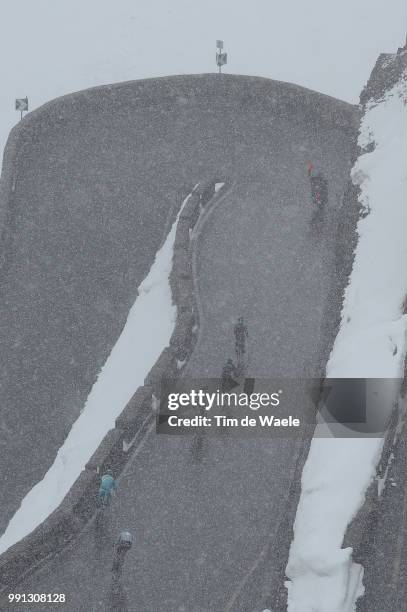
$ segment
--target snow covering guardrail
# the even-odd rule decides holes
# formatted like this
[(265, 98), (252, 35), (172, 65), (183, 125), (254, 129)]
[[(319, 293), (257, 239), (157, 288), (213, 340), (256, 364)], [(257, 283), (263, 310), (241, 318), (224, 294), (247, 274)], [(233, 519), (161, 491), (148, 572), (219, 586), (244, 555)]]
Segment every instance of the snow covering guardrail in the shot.
[[(407, 188), (405, 164), (407, 157), (407, 71), (393, 84), (394, 72), (386, 63), (384, 67), (391, 78), (387, 91), (381, 99), (372, 98), (366, 105), (359, 136), (360, 155), (352, 171), (353, 182), (360, 187), (359, 199), (363, 212), (358, 223), (358, 240), (350, 281), (345, 294), (341, 325), (327, 367), (327, 377), (347, 378), (352, 377), (402, 379), (405, 374), (407, 317), (405, 308), (407, 288), (405, 279), (407, 211)], [(363, 568), (355, 559), (366, 542), (369, 527), (376, 511), (378, 493), (377, 466), (383, 454), (388, 455), (397, 433), (397, 413), (393, 413), (400, 390), (396, 384), (381, 406), (383, 413), (392, 418), (386, 438), (344, 439), (314, 438), (302, 477), (302, 491), (294, 527), (294, 535), (287, 567), (288, 612), (353, 612), (358, 598), (363, 594)]]
[(24, 577), (49, 557), (60, 551), (79, 534), (96, 510), (100, 475), (107, 468), (112, 468), (116, 476), (120, 474), (138, 440), (145, 430), (145, 424), (154, 421), (156, 403), (159, 398), (162, 377), (176, 377), (180, 375), (187, 360), (193, 350), (198, 330), (198, 310), (195, 306), (191, 258), (192, 254), (191, 238), (192, 232), (202, 212), (217, 201), (224, 191), (219, 188), (225, 184), (214, 180), (197, 186), (185, 202), (178, 219), (173, 247), (172, 266), (170, 277), (172, 299), (177, 311), (175, 326), (168, 345), (163, 351), (145, 379), (143, 386), (139, 387), (115, 421), (115, 427), (108, 432), (61, 503), (43, 522), (24, 538), (6, 550), (0, 558), (0, 592), (13, 587)]

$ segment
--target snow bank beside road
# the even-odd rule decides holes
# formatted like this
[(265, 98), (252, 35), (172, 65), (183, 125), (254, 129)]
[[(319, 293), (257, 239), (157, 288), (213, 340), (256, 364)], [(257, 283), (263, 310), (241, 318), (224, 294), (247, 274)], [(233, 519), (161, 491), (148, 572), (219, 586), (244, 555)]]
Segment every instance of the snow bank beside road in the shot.
[[(341, 324), (327, 368), (327, 378), (403, 378), (406, 347), (406, 316), (403, 311), (407, 288), (406, 272), (407, 250), (407, 74), (377, 103), (369, 103), (362, 121), (359, 142), (362, 149), (374, 144), (374, 150), (359, 157), (352, 171), (352, 179), (361, 189), (360, 201), (366, 212), (357, 225), (359, 238), (349, 285), (346, 290)], [(347, 527), (364, 501), (364, 496), (375, 473), (383, 442), (379, 439), (323, 439), (314, 438), (302, 477), (302, 490), (294, 527), (294, 535), (287, 567), (288, 612), (350, 612), (354, 610), (357, 597), (363, 593), (363, 567), (352, 562), (352, 548), (341, 549)]]
[(184, 201), (176, 219), (147, 276), (138, 288), (138, 296), (130, 311), (122, 332), (100, 373), (90, 393), (80, 416), (74, 424), (62, 447), (58, 451), (55, 461), (44, 477), (25, 497), (20, 507), (10, 521), (5, 532), (0, 539), (0, 554), (32, 531), (48, 517), (59, 505), (108, 431), (115, 426), (115, 421), (139, 386), (143, 385), (144, 380), (164, 348), (168, 345), (175, 325), (177, 310), (173, 303), (169, 279), (171, 270), (177, 224), (181, 212), (192, 193)]

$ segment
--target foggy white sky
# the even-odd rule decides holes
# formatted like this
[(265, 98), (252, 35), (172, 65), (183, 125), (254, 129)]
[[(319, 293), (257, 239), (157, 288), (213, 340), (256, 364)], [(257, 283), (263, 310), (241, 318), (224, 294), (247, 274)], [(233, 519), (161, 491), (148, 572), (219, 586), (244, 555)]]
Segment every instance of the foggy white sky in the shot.
[(104, 83), (172, 74), (211, 72), (216, 69), (214, 59), (216, 38), (223, 38), (229, 55), (227, 72), (259, 75), (296, 83), (351, 102), (357, 102), (359, 94), (380, 52), (394, 52), (404, 41), (407, 28), (407, 0), (399, 0), (245, 0), (17, 0), (0, 0), (0, 41), (2, 86), (0, 93), (0, 145), (2, 149), (9, 130), (19, 117), (14, 108), (14, 98), (28, 95), (31, 109), (50, 99), (69, 92)]

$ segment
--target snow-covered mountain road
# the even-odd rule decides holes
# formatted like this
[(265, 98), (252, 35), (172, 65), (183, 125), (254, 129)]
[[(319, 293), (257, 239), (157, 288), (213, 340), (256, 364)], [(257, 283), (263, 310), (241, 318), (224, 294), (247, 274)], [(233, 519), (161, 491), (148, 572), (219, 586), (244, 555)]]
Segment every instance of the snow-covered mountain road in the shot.
[[(188, 374), (198, 377), (218, 376), (225, 361), (233, 352), (232, 325), (239, 314), (245, 317), (250, 333), (250, 375), (261, 378), (320, 375), (336, 330), (344, 278), (338, 280), (336, 244), (339, 219), (343, 225), (343, 203), (356, 136), (357, 109), (290, 85), (242, 77), (206, 77), (191, 77), (190, 93), (209, 86), (206, 96), (193, 109), (181, 102), (190, 155), (196, 164), (192, 179), (199, 181), (202, 167), (227, 178), (229, 190), (222, 202), (208, 214), (196, 244), (197, 284), (202, 313), (200, 338), (188, 366)], [(198, 457), (193, 451), (191, 437), (160, 436), (151, 430), (119, 479), (117, 496), (110, 510), (106, 531), (101, 537), (92, 522), (75, 543), (18, 586), (20, 592), (64, 592), (68, 603), (58, 609), (81, 611), (120, 610), (151, 612), (207, 612), (256, 610), (261, 597), (251, 575), (273, 530), (278, 530), (286, 510), (285, 501), (298, 451), (298, 441), (259, 439), (205, 438)], [(325, 172), (329, 182), (329, 206), (322, 225), (313, 225), (306, 162), (310, 159)], [(123, 578), (124, 595), (111, 590), (111, 565), (113, 546), (119, 529), (127, 527), (134, 533), (135, 543), (127, 558)], [(283, 568), (291, 535), (287, 530), (286, 544), (274, 554), (265, 574), (265, 584), (276, 568)], [(193, 138), (195, 120), (205, 125), (199, 142)], [(36, 610), (45, 610), (47, 605), (36, 604)]]

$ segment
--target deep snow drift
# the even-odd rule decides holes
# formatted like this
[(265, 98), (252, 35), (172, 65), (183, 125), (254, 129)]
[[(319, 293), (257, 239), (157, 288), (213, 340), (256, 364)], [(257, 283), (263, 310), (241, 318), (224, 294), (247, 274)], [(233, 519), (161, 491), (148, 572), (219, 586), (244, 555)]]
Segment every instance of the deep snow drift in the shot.
[[(394, 378), (403, 377), (406, 346), (406, 316), (403, 312), (407, 286), (405, 270), (407, 258), (407, 73), (379, 102), (368, 102), (361, 125), (359, 144), (366, 152), (368, 145), (374, 144), (374, 150), (361, 154), (352, 171), (352, 179), (361, 189), (360, 201), (364, 211), (357, 228), (359, 238), (349, 284), (345, 293), (340, 329), (327, 366), (327, 378)], [(352, 548), (341, 549), (346, 529), (363, 502), (366, 491), (374, 476), (383, 443), (382, 439), (325, 439), (315, 437), (302, 476), (302, 490), (294, 527), (294, 536), (287, 566), (288, 612), (352, 612), (357, 598), (363, 593), (363, 567), (352, 562)], [(384, 405), (383, 410), (389, 410), (389, 405)]]
[(130, 311), (123, 330), (100, 373), (88, 397), (80, 416), (73, 425), (53, 464), (42, 480), (31, 489), (10, 521), (0, 540), (0, 554), (31, 532), (57, 508), (108, 431), (115, 426), (115, 421), (139, 386), (143, 384), (145, 378), (162, 351), (168, 344), (175, 325), (177, 310), (173, 303), (169, 277), (172, 267), (173, 250), (178, 218), (191, 193), (184, 201), (176, 219), (163, 245), (158, 252), (147, 276), (138, 288), (138, 296)]

